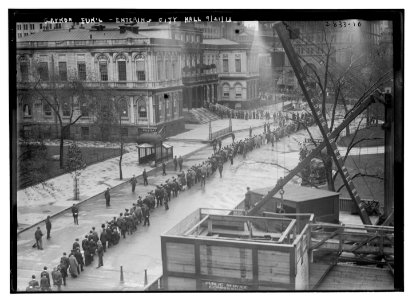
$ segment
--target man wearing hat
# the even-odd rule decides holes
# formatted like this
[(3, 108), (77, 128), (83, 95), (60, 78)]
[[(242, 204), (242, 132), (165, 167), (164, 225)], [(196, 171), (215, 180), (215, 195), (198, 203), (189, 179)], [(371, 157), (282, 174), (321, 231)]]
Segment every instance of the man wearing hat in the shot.
[(74, 244), (73, 242), (72, 249), (74, 250), (78, 248), (80, 248), (79, 240), (80, 239), (76, 238)]
[(61, 256), (61, 258), (59, 268), (60, 266), (60, 273), (61, 271), (64, 286), (66, 286), (66, 278), (68, 277), (67, 270), (69, 266), (70, 263), (68, 258), (67, 257), (65, 251), (62, 258)]
[(132, 190), (133, 194), (135, 192), (135, 188), (137, 183), (137, 180), (134, 174), (131, 180), (130, 181), (132, 186)]
[(110, 207), (110, 190), (108, 186), (107, 188), (104, 195), (106, 200), (106, 207)]
[(148, 185), (148, 178), (147, 173), (145, 168), (142, 175), (144, 182), (144, 186)]
[(36, 276), (34, 275), (32, 275), (32, 279), (29, 283), (29, 287), (33, 287), (34, 288), (39, 287), (39, 283), (36, 279)]
[(78, 208), (74, 203), (72, 207), (71, 211), (72, 209), (72, 214), (74, 219), (74, 223), (75, 225), (79, 225), (78, 222), (78, 218), (79, 210)]
[(50, 219), (50, 216), (47, 216), (47, 218), (45, 222), (46, 226), (47, 235), (46, 238), (49, 239), (50, 239), (50, 234), (52, 226)]
[(40, 284), (41, 291), (50, 291), (50, 282), (49, 278), (46, 277), (46, 275), (44, 275), (41, 277)]
[(41, 227), (37, 227), (37, 229), (35, 233), (35, 235), (36, 245), (39, 250), (43, 250), (42, 245), (42, 238), (43, 234), (40, 228)]
[(44, 268), (40, 275), (40, 278), (43, 278), (43, 276), (47, 276), (45, 277), (47, 278), (49, 287), (50, 287), (50, 276), (48, 271), (47, 270), (47, 266), (44, 266)]
[(61, 290), (62, 280), (62, 275), (59, 269), (60, 268), (55, 267), (52, 272), (53, 285), (56, 285), (59, 292)]

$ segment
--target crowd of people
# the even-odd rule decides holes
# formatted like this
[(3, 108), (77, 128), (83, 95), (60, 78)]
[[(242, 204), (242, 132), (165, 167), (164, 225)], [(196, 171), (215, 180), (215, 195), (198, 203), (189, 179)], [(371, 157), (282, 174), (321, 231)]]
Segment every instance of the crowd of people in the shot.
[[(84, 237), (81, 243), (76, 238), (68, 254), (64, 252), (59, 264), (53, 268), (51, 276), (53, 285), (57, 287), (58, 292), (63, 284), (65, 286), (69, 274), (73, 279), (79, 277), (85, 266), (90, 266), (97, 256), (98, 262), (97, 268), (103, 266), (103, 255), (110, 248), (115, 246), (123, 239), (135, 232), (139, 225), (150, 226), (150, 211), (163, 206), (168, 211), (172, 199), (177, 197), (181, 192), (198, 184), (203, 188), (206, 184), (206, 179), (218, 171), (221, 178), (224, 164), (228, 162), (233, 166), (233, 160), (238, 154), (246, 158), (247, 153), (266, 144), (270, 143), (274, 146), (275, 141), (298, 130), (300, 122), (295, 122), (300, 120), (309, 126), (313, 123), (313, 119), (307, 114), (292, 114), (292, 118), (282, 113), (278, 113), (273, 116), (277, 122), (268, 122), (264, 124), (263, 132), (252, 136), (252, 127), (249, 131), (249, 137), (235, 141), (235, 136), (232, 132), (232, 144), (222, 147), (222, 139), (217, 139), (212, 142), (213, 148), (213, 154), (206, 160), (199, 164), (191, 166), (186, 172), (182, 169), (183, 159), (175, 157), (173, 164), (176, 172), (178, 164), (180, 170), (177, 175), (157, 185), (155, 189), (147, 193), (143, 198), (139, 195), (136, 202), (119, 215), (101, 225), (99, 232), (93, 227)], [(52, 287), (49, 274), (46, 266), (40, 275), (40, 284), (37, 280), (34, 274), (26, 291), (49, 291)], [(35, 234), (36, 243), (32, 246), (42, 250), (42, 234), (39, 226)], [(72, 211), (74, 224), (78, 225), (79, 207), (73, 204)], [(47, 233), (47, 238), (50, 238), (51, 223), (49, 216), (46, 221)], [(110, 207), (110, 192), (108, 189), (105, 193), (106, 206)], [(134, 194), (137, 180), (134, 175), (130, 181)], [(145, 169), (143, 173), (144, 185), (148, 185), (148, 176)]]

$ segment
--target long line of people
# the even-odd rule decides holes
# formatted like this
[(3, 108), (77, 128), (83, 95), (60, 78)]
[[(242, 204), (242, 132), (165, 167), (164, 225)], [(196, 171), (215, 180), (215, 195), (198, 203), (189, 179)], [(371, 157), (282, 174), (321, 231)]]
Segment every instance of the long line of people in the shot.
[[(103, 255), (108, 249), (117, 245), (123, 239), (137, 231), (137, 225), (150, 226), (150, 210), (164, 206), (167, 211), (172, 198), (178, 197), (179, 193), (200, 183), (203, 188), (206, 183), (206, 179), (212, 175), (218, 170), (221, 178), (224, 164), (229, 161), (233, 166), (233, 160), (237, 155), (241, 155), (245, 158), (247, 153), (266, 144), (272, 143), (272, 147), (275, 141), (298, 130), (300, 122), (296, 122), (296, 116), (291, 119), (280, 113), (276, 123), (265, 123), (263, 133), (252, 135), (250, 130), (250, 137), (235, 142), (234, 135), (232, 135), (232, 143), (223, 148), (221, 139), (213, 141), (213, 154), (202, 163), (191, 166), (186, 172), (182, 171), (177, 176), (167, 180), (143, 197), (139, 196), (136, 202), (132, 203), (132, 207), (126, 209), (116, 217), (102, 225), (99, 234), (93, 226), (80, 243), (78, 237), (74, 242), (68, 256), (64, 251), (59, 264), (53, 268), (52, 276), (53, 284), (59, 292), (62, 285), (66, 286), (66, 280), (69, 275), (73, 278), (77, 278), (86, 267), (91, 265), (97, 255), (98, 259), (98, 268), (103, 266)], [(47, 291), (51, 290), (50, 276), (47, 271), (46, 266), (40, 275), (40, 285), (33, 275), (26, 291)], [(309, 125), (314, 121), (307, 116), (300, 117)], [(272, 124), (274, 128), (270, 129)]]

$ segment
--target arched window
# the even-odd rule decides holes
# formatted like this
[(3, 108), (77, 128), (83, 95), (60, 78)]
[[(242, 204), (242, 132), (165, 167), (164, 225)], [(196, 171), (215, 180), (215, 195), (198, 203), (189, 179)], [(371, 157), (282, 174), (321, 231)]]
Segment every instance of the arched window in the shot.
[(98, 57), (99, 66), (100, 80), (103, 81), (108, 81), (108, 61), (106, 56), (102, 55)]
[(128, 108), (127, 101), (125, 99), (121, 99), (120, 101), (119, 99), (119, 112), (121, 117), (123, 118), (127, 118), (128, 116)]
[(136, 76), (138, 81), (144, 81), (146, 80), (145, 67), (145, 60), (143, 56), (138, 56), (136, 59)]
[(126, 81), (127, 79), (126, 59), (127, 58), (123, 55), (119, 55), (116, 57), (118, 76), (118, 80), (121, 81)]
[(236, 84), (235, 87), (235, 97), (237, 98), (241, 98), (242, 96), (242, 85), (240, 84)]
[(32, 104), (28, 98), (27, 96), (24, 96), (22, 100), (22, 104), (23, 116), (26, 117), (31, 117), (32, 115)]
[(138, 103), (138, 112), (139, 118), (145, 119), (147, 118), (147, 114), (146, 101), (142, 100), (139, 100)]
[(62, 101), (62, 111), (63, 117), (70, 117), (71, 111), (71, 107), (70, 102), (68, 98), (64, 98)]
[(228, 98), (230, 95), (230, 91), (229, 93), (230, 89), (230, 86), (228, 84), (224, 84), (223, 87), (223, 96), (224, 98)]

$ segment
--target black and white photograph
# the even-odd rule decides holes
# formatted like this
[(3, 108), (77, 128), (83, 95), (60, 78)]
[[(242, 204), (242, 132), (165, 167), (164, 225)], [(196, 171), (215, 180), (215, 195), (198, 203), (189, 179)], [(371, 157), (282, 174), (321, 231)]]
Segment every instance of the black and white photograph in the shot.
[(185, 292), (402, 292), (404, 288), (404, 9), (233, 9), (116, 9), (8, 9), (9, 80), (10, 222), (10, 293)]

